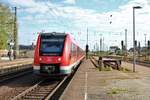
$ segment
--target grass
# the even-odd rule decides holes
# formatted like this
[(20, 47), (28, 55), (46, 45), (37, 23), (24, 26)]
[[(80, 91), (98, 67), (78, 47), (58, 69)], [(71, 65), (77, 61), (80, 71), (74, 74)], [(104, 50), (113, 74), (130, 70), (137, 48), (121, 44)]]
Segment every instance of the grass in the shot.
[(105, 79), (101, 79), (99, 82), (99, 85), (102, 86), (106, 86), (108, 84)]
[(119, 88), (112, 88), (106, 93), (109, 94), (120, 94), (118, 93), (129, 91), (127, 89)]
[(112, 71), (113, 70), (112, 67), (107, 66), (105, 67), (101, 67), (101, 65), (98, 69), (100, 70), (98, 71)]
[(112, 71), (113, 70), (112, 67), (106, 66), (106, 68), (105, 66), (103, 70), (106, 71)]
[(133, 72), (131, 70), (125, 67), (121, 67), (120, 71), (127, 72)]

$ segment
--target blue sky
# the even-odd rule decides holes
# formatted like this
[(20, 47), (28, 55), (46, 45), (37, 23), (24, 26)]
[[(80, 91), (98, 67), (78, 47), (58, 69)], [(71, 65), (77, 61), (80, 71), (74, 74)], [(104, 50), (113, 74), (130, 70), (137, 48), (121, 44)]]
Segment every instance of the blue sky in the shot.
[[(137, 10), (136, 11), (136, 39), (142, 43), (143, 46), (144, 44), (144, 34), (147, 34), (147, 40), (150, 39), (150, 27), (149, 29), (150, 23), (149, 19), (150, 17), (150, 0), (1, 0), (0, 2), (8, 5), (12, 7), (16, 6), (18, 8), (18, 12), (17, 16), (19, 25), (19, 44), (31, 44), (31, 43), (36, 41), (37, 35), (37, 33), (42, 31), (49, 32), (54, 32), (52, 31), (61, 32), (66, 32), (73, 33), (73, 35), (76, 40), (79, 44), (80, 46), (84, 48), (86, 43), (86, 31), (88, 26), (89, 34), (89, 40), (90, 48), (92, 49), (97, 42), (98, 45), (99, 41), (99, 37), (104, 38), (105, 49), (111, 45), (116, 45), (120, 47), (120, 41), (125, 39), (124, 38), (124, 30), (127, 29), (128, 31), (128, 48), (132, 47), (132, 7), (135, 6), (141, 6), (144, 8)], [(77, 32), (81, 32), (80, 36)], [(110, 21), (112, 21), (111, 25)], [(112, 15), (112, 17), (109, 16)]]

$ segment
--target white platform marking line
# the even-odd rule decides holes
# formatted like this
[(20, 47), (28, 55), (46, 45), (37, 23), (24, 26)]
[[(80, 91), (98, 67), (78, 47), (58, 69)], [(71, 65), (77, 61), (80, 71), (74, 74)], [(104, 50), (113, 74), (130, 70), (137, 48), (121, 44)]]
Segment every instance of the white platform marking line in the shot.
[(84, 100), (87, 100), (87, 79), (88, 75), (86, 71), (85, 76), (85, 93)]

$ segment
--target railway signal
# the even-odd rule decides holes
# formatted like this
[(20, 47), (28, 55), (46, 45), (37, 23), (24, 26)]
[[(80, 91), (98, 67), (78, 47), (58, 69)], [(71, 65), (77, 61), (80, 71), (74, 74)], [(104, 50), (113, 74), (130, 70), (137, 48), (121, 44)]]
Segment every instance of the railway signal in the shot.
[(14, 45), (14, 42), (13, 44), (12, 39), (8, 44), (9, 48), (8, 52), (7, 56), (8, 55), (10, 61), (14, 59), (15, 58), (13, 49)]
[(89, 47), (90, 46), (86, 45), (86, 59), (88, 59), (88, 55)]
[(134, 42), (135, 46), (135, 50), (137, 47), (137, 40), (135, 40)]
[(148, 39), (148, 59), (149, 61), (150, 51), (150, 41)]
[(88, 52), (89, 48), (88, 43), (88, 27), (87, 30), (87, 38), (86, 51), (86, 59), (88, 59)]
[(148, 41), (148, 50), (150, 50), (150, 41)]
[(122, 39), (121, 43), (122, 51), (123, 53), (124, 47), (124, 41)]
[(138, 53), (140, 56), (141, 50), (141, 46), (139, 41), (138, 46)]

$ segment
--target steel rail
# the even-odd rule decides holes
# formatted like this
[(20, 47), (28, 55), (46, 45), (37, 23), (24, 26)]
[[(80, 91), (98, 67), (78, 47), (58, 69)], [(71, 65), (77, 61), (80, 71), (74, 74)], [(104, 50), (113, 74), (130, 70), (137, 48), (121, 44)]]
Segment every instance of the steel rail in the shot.
[[(21, 70), (21, 71), (9, 74), (4, 76), (0, 76), (1, 80), (0, 79), (0, 83), (2, 83), (9, 80), (19, 77), (25, 75), (29, 73), (32, 73), (33, 71), (29, 69), (24, 69), (26, 70)], [(3, 79), (2, 80), (2, 78), (3, 78)]]
[(33, 86), (24, 91), (12, 99), (12, 100), (16, 100), (20, 99), (28, 93), (37, 88), (41, 82), (42, 83), (44, 80), (45, 82), (45, 79), (39, 82)]
[[(45, 79), (39, 82), (33, 86), (24, 91), (12, 99), (13, 100), (17, 100), (26, 98), (27, 94), (29, 96), (30, 95), (36, 98), (35, 95), (36, 97), (36, 93), (37, 95), (40, 91), (41, 93), (40, 88), (38, 91), (38, 87), (40, 87), (42, 91), (42, 87), (42, 86), (39, 85), (43, 83), (48, 79)], [(47, 90), (47, 88), (45, 89), (43, 86), (43, 90), (44, 88), (45, 90), (45, 92), (46, 92), (43, 97), (39, 97), (45, 100), (49, 100), (60, 87), (67, 79), (69, 77), (65, 76), (67, 77), (63, 77), (65, 78), (58, 83), (53, 83), (56, 84), (57, 84), (57, 85), (53, 87), (52, 85), (54, 84), (49, 85), (48, 87), (52, 86), (51, 87), (53, 88)], [(34, 92), (35, 90), (36, 92)], [(33, 92), (33, 96), (32, 94)], [(37, 88), (37, 91), (36, 90)], [(48, 92), (50, 93), (47, 93)], [(30, 100), (30, 97), (29, 98)]]
[(60, 87), (67, 79), (69, 77), (66, 76), (55, 88), (56, 89), (52, 89), (54, 90), (45, 98), (45, 100), (49, 100)]

